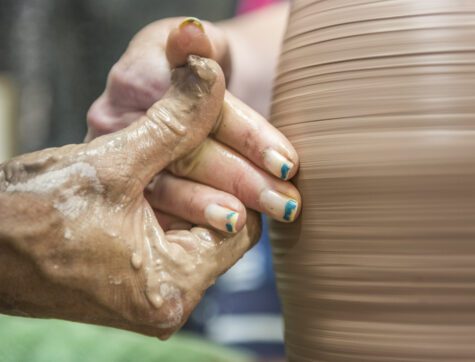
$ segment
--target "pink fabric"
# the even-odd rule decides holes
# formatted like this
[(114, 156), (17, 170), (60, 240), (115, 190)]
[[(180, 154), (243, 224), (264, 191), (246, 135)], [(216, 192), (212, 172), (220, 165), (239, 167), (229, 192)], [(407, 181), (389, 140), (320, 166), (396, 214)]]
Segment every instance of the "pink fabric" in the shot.
[(238, 5), (237, 14), (241, 14), (253, 11), (270, 4), (278, 2), (278, 0), (240, 0)]

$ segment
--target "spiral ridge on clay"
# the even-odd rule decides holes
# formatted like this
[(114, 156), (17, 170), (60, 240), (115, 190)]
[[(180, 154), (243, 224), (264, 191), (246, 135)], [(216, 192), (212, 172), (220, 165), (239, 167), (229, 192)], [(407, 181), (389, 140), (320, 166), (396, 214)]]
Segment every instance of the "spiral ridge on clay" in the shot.
[(273, 223), (271, 228), (276, 276), (284, 310), (287, 353), (290, 361), (373, 361), (384, 362), (407, 361), (475, 361), (475, 0), (294, 0), (275, 84), (271, 120), (293, 143), (302, 159), (297, 184), (302, 194), (303, 210), (299, 223), (290, 226)]

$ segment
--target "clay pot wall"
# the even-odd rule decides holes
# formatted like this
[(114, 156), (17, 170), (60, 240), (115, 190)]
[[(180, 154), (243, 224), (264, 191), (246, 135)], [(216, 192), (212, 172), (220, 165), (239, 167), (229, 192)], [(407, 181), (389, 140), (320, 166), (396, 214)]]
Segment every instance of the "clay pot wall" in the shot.
[(294, 144), (301, 157), (301, 167), (297, 182), (303, 197), (303, 213), (296, 225), (272, 224), (275, 269), (285, 315), (285, 336), (289, 361), (379, 361), (475, 361), (475, 0), (294, 0), (274, 91), (272, 121)]

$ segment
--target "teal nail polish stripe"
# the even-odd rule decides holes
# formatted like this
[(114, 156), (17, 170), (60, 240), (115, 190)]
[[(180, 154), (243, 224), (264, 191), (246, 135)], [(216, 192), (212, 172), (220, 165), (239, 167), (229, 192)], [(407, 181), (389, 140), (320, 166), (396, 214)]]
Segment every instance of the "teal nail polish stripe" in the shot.
[(281, 167), (281, 179), (285, 180), (286, 179), (287, 179), (289, 171), (290, 171), (290, 167), (286, 164), (284, 163)]
[[(234, 230), (234, 225), (231, 223), (229, 222), (225, 225), (228, 232), (233, 232)], [(233, 212), (230, 212), (226, 217), (227, 220), (231, 220), (231, 218), (237, 213)]]
[(283, 219), (287, 221), (291, 221), (291, 216), (293, 212), (297, 207), (297, 202), (294, 200), (289, 200), (285, 205)]

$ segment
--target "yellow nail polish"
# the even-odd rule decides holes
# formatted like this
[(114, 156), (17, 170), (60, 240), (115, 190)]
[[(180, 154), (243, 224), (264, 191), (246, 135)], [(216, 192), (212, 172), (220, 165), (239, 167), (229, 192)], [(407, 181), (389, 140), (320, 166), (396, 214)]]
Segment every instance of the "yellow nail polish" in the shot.
[(231, 233), (235, 233), (237, 231), (236, 226), (239, 218), (239, 214), (235, 211), (229, 209), (216, 204), (212, 204), (207, 206), (205, 210), (205, 217), (210, 225), (214, 227), (219, 230), (226, 231)]
[(194, 26), (203, 32), (205, 31), (202, 23), (198, 18), (192, 17), (188, 17), (180, 23), (179, 28), (179, 29), (183, 29), (185, 27), (189, 25), (193, 25)]
[(278, 152), (272, 149), (267, 149), (264, 153), (264, 166), (274, 175), (278, 177), (283, 180), (288, 180), (290, 174), (294, 166), (294, 164)]
[(260, 203), (263, 208), (268, 215), (278, 220), (286, 222), (294, 222), (299, 206), (297, 200), (288, 197), (278, 192), (271, 190), (264, 190), (260, 196)]

